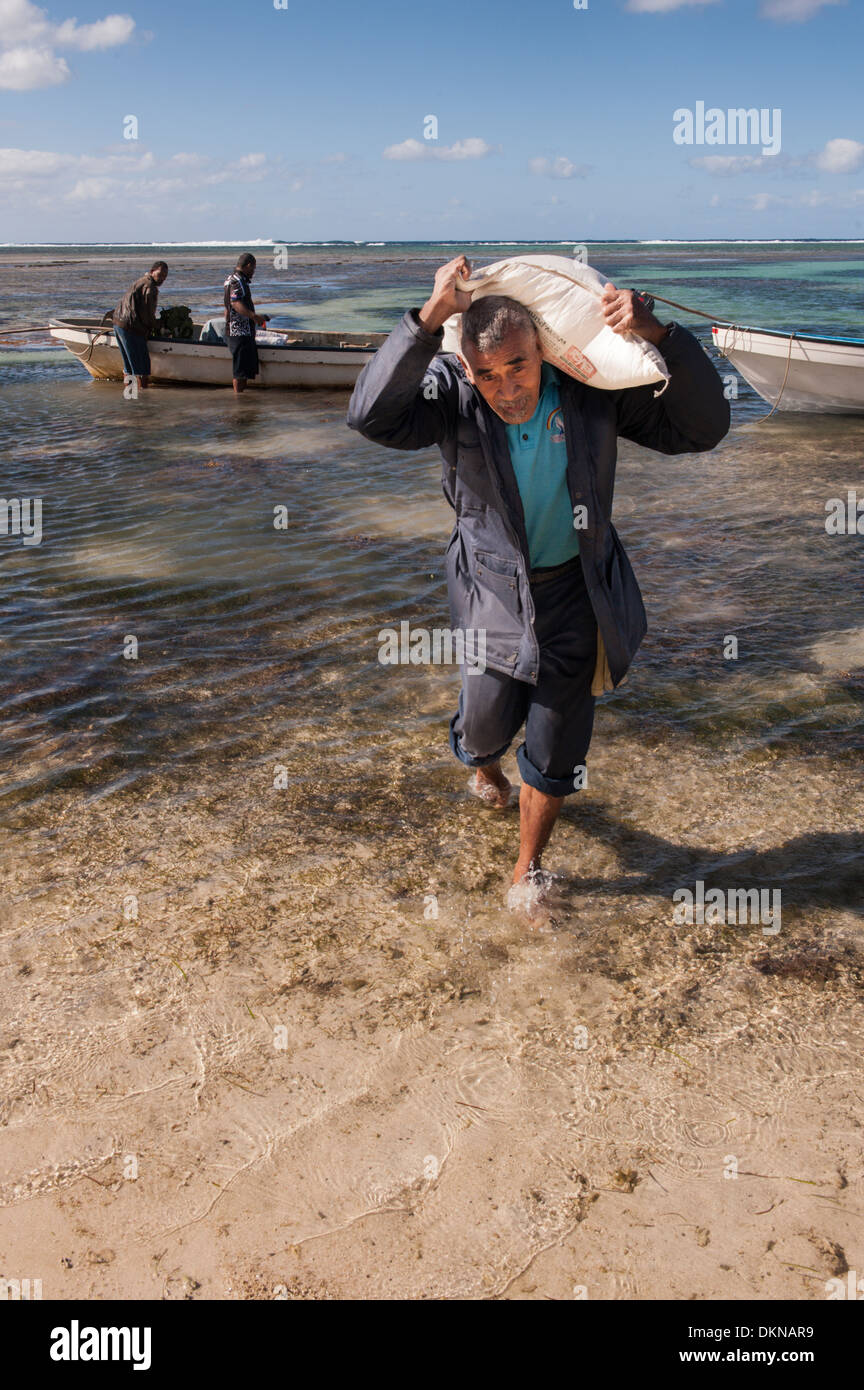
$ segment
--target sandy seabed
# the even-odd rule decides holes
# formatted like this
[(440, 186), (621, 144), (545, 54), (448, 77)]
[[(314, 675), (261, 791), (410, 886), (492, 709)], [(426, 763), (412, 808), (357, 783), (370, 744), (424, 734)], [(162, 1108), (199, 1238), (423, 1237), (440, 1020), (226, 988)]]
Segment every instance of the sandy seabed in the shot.
[[(385, 1299), (825, 1299), (827, 1280), (864, 1267), (862, 1176), (862, 782), (857, 768), (791, 754), (714, 753), (695, 743), (636, 740), (601, 711), (587, 791), (567, 805), (547, 863), (560, 876), (553, 925), (534, 932), (501, 909), (518, 830), (514, 812), (499, 815), (472, 801), (436, 730), (415, 726), (347, 767), (311, 762), (274, 789), (271, 751), (97, 798), (56, 790), (50, 826), (22, 813), (4, 873), (0, 943), (0, 1276), (43, 1280), (43, 1298)], [(719, 887), (781, 887), (783, 927), (673, 925), (671, 893), (700, 879)]]

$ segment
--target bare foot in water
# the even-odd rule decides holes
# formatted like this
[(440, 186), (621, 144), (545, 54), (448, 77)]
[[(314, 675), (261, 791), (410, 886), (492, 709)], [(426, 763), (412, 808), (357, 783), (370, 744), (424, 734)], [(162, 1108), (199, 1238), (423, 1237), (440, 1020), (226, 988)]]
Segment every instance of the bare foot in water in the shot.
[(474, 776), (469, 780), (469, 792), (496, 809), (505, 809), (510, 803), (512, 785), (502, 772), (500, 763), (493, 763), (477, 769)]
[(525, 914), (535, 925), (542, 919), (549, 920), (549, 897), (555, 876), (541, 868), (541, 857), (563, 804), (564, 797), (556, 797), (541, 791), (523, 781), (520, 794), (520, 851), (513, 875), (513, 882), (507, 897), (507, 905), (510, 911)]
[(507, 895), (507, 908), (514, 913), (522, 913), (533, 921), (547, 920), (549, 913), (549, 897), (554, 878), (552, 874), (538, 867), (530, 869), (510, 886)]

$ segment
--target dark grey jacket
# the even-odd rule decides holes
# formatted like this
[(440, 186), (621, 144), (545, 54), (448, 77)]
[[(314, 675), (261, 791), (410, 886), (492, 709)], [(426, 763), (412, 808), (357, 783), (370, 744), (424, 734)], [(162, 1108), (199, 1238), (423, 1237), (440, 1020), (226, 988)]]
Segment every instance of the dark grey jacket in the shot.
[(136, 282), (123, 297), (113, 313), (113, 321), (115, 325), (145, 337), (154, 336), (157, 320), (158, 286), (149, 271)]
[[(410, 451), (438, 444), (443, 458), (442, 489), (458, 518), (445, 553), (452, 629), (486, 630), (486, 666), (536, 685), (539, 657), (529, 579), (530, 561), (521, 500), (509, 453), (505, 425), (469, 382), (457, 357), (450, 355), (435, 356), (444, 334), (427, 332), (410, 309), (360, 374), (349, 405), (348, 424), (373, 442)], [(611, 520), (618, 435), (667, 454), (712, 450), (729, 430), (730, 412), (719, 375), (696, 339), (677, 323), (660, 346), (672, 377), (664, 394), (655, 398), (653, 385), (616, 391), (593, 389), (558, 371), (568, 462), (567, 480), (572, 504), (587, 507), (587, 527), (578, 531), (583, 572), (614, 684), (620, 684), (646, 631), (646, 614), (635, 575)]]

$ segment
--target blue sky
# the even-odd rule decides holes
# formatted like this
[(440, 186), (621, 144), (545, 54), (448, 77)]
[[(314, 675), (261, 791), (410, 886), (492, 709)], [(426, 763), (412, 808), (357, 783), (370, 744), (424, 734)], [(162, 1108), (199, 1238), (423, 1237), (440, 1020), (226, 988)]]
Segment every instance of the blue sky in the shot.
[[(285, 10), (266, 0), (136, 0), (35, 4), (28, 0), (0, 0), (0, 241), (306, 239), (526, 239), (864, 236), (864, 123), (860, 73), (864, 36), (859, 0), (590, 0), (578, 11), (570, 0), (398, 3), (394, 0), (289, 0)], [(675, 144), (673, 114), (702, 102), (708, 108), (780, 108), (782, 149), (764, 158), (759, 146)], [(123, 139), (124, 116), (138, 120), (138, 140)], [(424, 119), (437, 118), (437, 140), (424, 140)]]

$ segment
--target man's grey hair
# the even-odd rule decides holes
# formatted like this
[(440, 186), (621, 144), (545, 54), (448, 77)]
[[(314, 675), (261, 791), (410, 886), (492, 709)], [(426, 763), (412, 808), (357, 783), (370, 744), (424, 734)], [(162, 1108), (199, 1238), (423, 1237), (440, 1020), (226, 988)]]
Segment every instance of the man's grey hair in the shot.
[(496, 351), (512, 332), (528, 332), (533, 337), (536, 333), (536, 326), (527, 308), (510, 297), (491, 295), (475, 299), (463, 314), (461, 326), (461, 339), (463, 346), (470, 345), (480, 352)]

